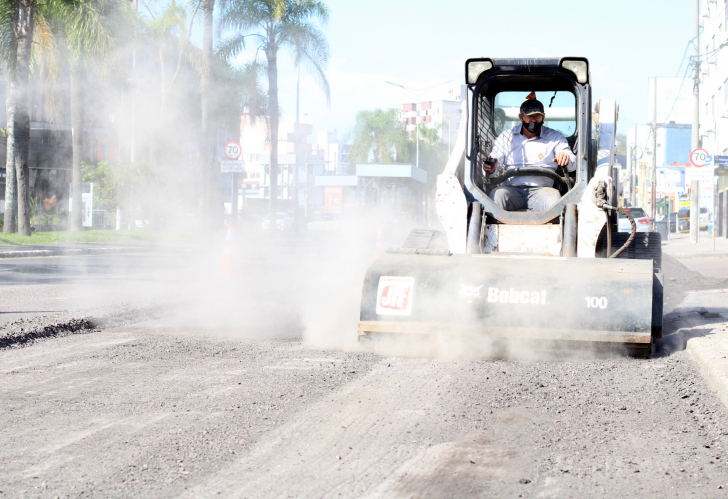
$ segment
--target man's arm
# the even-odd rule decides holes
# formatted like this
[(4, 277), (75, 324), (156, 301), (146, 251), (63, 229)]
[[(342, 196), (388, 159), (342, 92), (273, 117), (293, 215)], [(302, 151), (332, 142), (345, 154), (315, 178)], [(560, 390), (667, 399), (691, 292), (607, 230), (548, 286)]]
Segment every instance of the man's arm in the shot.
[(553, 161), (561, 166), (567, 166), (568, 171), (575, 171), (575, 160), (576, 158), (571, 149), (568, 143), (563, 135), (557, 143), (554, 150), (555, 156)]
[(483, 170), (487, 173), (492, 173), (496, 170), (498, 166), (504, 163), (507, 151), (506, 145), (509, 141), (508, 135), (509, 131), (507, 130), (502, 132), (496, 140), (492, 149), (488, 157), (495, 160), (492, 165), (483, 164)]

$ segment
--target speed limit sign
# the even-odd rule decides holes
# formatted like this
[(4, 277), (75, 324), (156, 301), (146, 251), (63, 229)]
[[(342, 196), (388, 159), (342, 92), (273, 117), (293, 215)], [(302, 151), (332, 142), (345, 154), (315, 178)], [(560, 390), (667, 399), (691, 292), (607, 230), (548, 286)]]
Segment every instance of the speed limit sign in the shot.
[(697, 148), (691, 152), (690, 161), (692, 165), (698, 167), (702, 167), (706, 165), (708, 158), (709, 154), (706, 150), (701, 148)]
[(242, 152), (242, 149), (239, 143), (233, 141), (226, 143), (224, 150), (224, 154), (227, 159), (231, 160), (235, 160), (239, 158)]

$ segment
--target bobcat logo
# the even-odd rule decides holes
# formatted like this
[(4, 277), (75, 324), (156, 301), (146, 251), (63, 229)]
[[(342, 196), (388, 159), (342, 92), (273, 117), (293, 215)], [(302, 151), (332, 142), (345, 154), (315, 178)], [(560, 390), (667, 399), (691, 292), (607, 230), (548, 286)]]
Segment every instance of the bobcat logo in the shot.
[(461, 297), (465, 298), (468, 304), (472, 303), (477, 298), (481, 298), (480, 291), (484, 285), (478, 286), (476, 287), (472, 286), (468, 286), (461, 283), (461, 288), (459, 294)]

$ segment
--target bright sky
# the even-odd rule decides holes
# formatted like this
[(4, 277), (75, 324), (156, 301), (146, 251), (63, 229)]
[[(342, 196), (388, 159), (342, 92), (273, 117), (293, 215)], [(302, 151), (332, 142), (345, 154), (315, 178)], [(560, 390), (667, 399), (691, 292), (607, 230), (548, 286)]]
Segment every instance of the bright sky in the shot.
[[(615, 98), (620, 106), (618, 132), (625, 133), (633, 124), (647, 121), (648, 76), (676, 76), (694, 28), (694, 0), (557, 0), (543, 1), (425, 0), (417, 1), (371, 0), (359, 3), (348, 0), (329, 0), (330, 22), (323, 30), (330, 44), (331, 56), (328, 72), (331, 89), (331, 107), (327, 107), (322, 93), (311, 78), (301, 76), (301, 118), (306, 113), (316, 129), (336, 128), (341, 139), (352, 129), (357, 110), (385, 108), (417, 100), (402, 89), (384, 83), (390, 81), (416, 88), (423, 88), (450, 80), (464, 84), (464, 61), (470, 57), (542, 57), (583, 56), (589, 58), (594, 102), (601, 98)], [(295, 75), (289, 58), (282, 56), (279, 60), (280, 100), (284, 117), (293, 117), (295, 112)], [(423, 102), (435, 96), (434, 92), (422, 97)]]

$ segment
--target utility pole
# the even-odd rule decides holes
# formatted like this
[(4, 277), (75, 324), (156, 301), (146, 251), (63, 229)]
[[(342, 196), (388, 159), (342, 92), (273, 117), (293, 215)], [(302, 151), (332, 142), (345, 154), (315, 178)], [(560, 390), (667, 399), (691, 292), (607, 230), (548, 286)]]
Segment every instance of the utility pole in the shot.
[(637, 147), (638, 127), (635, 123), (634, 132), (634, 138), (633, 145), (631, 151), (631, 158), (630, 181), (630, 206), (636, 206), (636, 186), (635, 180), (637, 172), (637, 152), (636, 154)]
[(294, 148), (295, 159), (294, 164), (294, 174), (293, 176), (294, 192), (293, 221), (295, 229), (298, 230), (299, 222), (299, 183), (298, 179), (299, 161), (299, 122), (300, 100), (300, 66), (297, 69), (296, 94), (296, 114), (294, 136), (295, 143)]
[(700, 141), (699, 120), (699, 107), (700, 103), (699, 98), (700, 72), (699, 50), (700, 44), (700, 23), (699, 8), (700, 0), (695, 0), (695, 28), (694, 45), (693, 68), (694, 66), (693, 99), (692, 128), (692, 132), (691, 151), (701, 147)]
[(651, 227), (652, 232), (656, 230), (656, 203), (657, 195), (656, 174), (657, 162), (656, 158), (657, 154), (657, 140), (656, 136), (657, 130), (657, 124), (656, 120), (657, 116), (657, 77), (653, 77), (653, 105), (652, 128), (652, 161), (651, 184), (651, 205), (650, 209)]
[[(700, 38), (700, 17), (699, 12), (700, 0), (695, 0), (695, 25), (694, 48), (693, 65), (694, 73), (692, 127), (692, 133), (691, 150), (693, 151), (701, 147), (699, 123), (699, 110), (700, 102), (699, 97), (700, 75), (700, 62), (699, 58)], [(692, 243), (697, 244), (699, 240), (699, 193), (691, 192), (690, 238)], [(692, 181), (692, 189), (698, 189), (699, 182)]]
[(700, 181), (696, 180), (691, 180), (690, 199), (690, 216), (689, 220), (690, 226), (690, 238), (692, 244), (699, 244), (699, 231), (700, 191)]

